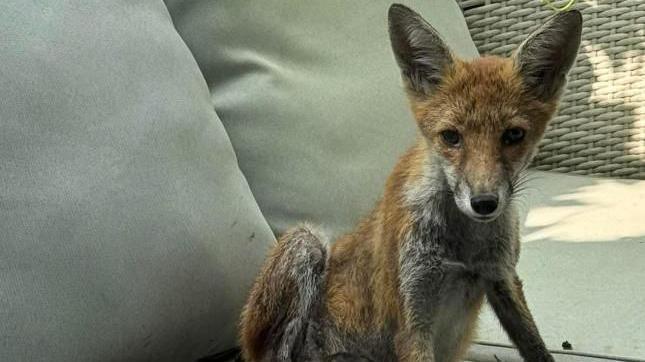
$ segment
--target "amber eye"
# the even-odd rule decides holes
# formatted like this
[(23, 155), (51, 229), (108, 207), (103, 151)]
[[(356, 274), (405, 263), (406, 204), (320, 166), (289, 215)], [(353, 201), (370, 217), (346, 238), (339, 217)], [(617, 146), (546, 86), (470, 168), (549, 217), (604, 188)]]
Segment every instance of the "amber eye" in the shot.
[(510, 129), (505, 130), (502, 136), (502, 142), (506, 145), (512, 145), (520, 143), (524, 138), (525, 135), (525, 131), (521, 128), (508, 128)]
[(444, 142), (448, 145), (452, 147), (456, 147), (460, 145), (461, 141), (461, 137), (459, 133), (457, 131), (451, 130), (445, 130), (441, 132), (440, 133), (442, 138)]

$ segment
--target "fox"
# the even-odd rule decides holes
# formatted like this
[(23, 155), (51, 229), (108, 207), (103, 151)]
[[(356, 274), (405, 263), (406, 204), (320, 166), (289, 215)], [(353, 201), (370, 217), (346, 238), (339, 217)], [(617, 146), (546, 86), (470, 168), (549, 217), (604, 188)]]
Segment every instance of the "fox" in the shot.
[(384, 192), (372, 211), (351, 231), (331, 243), (316, 228), (305, 224), (291, 228), (276, 241), (251, 289), (240, 318), (239, 338), (243, 360), (249, 361), (462, 361), (472, 340), (480, 309), (486, 300), (525, 361), (554, 361), (538, 330), (524, 296), (522, 282), (516, 270), (520, 249), (520, 224), (515, 201), (548, 123), (555, 113), (570, 70), (575, 61), (581, 40), (582, 15), (574, 10), (555, 14), (529, 35), (509, 57), (484, 56), (464, 60), (452, 52), (437, 31), (417, 13), (404, 5), (394, 4), (387, 10), (390, 42), (419, 135), (413, 146), (402, 156), (387, 179)]

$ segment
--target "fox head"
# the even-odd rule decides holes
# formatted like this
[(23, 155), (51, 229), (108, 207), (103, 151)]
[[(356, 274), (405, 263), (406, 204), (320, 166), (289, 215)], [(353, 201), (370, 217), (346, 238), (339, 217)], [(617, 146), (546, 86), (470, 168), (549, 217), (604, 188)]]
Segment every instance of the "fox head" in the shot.
[(576, 57), (580, 42), (582, 19), (578, 11), (558, 13), (530, 35), (509, 58), (487, 56), (468, 61), (462, 60), (453, 54), (436, 31), (418, 14), (403, 5), (396, 4), (391, 6), (388, 14), (391, 45), (402, 76), (414, 116), (428, 147), (433, 164), (440, 169), (460, 210), (473, 219), (484, 222), (493, 220), (502, 213), (514, 193), (519, 175), (529, 165), (549, 121), (555, 112), (558, 100), (566, 83), (566, 76)]

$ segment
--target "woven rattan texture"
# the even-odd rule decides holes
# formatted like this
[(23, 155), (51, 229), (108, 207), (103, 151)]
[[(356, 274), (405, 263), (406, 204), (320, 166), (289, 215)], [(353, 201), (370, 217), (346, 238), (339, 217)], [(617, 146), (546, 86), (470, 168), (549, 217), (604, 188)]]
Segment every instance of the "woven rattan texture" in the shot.
[[(554, 118), (545, 136), (540, 152), (535, 158), (534, 167), (541, 170), (590, 175), (645, 179), (645, 0), (628, 0), (624, 1), (602, 0), (597, 1), (579, 0), (574, 8), (582, 12), (584, 20), (582, 43), (578, 59), (570, 74), (567, 90), (563, 97), (558, 115)], [(482, 54), (509, 55), (529, 34), (554, 13), (538, 0), (515, 0), (505, 1), (483, 0), (461, 0), (460, 3), (474, 41)], [(556, 1), (555, 5), (561, 5), (567, 1)]]

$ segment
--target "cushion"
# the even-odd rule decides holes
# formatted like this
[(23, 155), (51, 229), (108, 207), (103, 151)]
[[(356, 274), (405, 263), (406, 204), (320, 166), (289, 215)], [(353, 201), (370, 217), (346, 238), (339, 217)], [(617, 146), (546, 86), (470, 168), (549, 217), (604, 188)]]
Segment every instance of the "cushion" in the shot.
[[(166, 0), (177, 29), (193, 53), (210, 87), (213, 103), (230, 136), (242, 169), (264, 214), (272, 227), (278, 233), (301, 221), (309, 221), (324, 226), (332, 236), (348, 230), (371, 209), (382, 191), (386, 177), (407, 147), (413, 143), (417, 131), (404, 95), (397, 65), (391, 52), (387, 30), (387, 11), (392, 1), (378, 0), (345, 1), (341, 0), (303, 2), (299, 1), (270, 0), (253, 2), (197, 0)], [(457, 54), (467, 58), (477, 55), (458, 5), (452, 0), (417, 1), (405, 2), (426, 17), (439, 31)]]
[[(536, 172), (520, 204), (526, 211), (524, 224), (522, 250), (518, 272), (524, 283), (524, 290), (539, 329), (548, 347), (563, 352), (562, 342), (570, 342), (573, 353), (602, 355), (612, 360), (619, 358), (642, 358), (645, 354), (645, 295), (642, 291), (645, 254), (645, 181), (634, 181), (572, 176), (554, 173)], [(486, 308), (481, 318), (478, 339), (486, 343), (511, 345), (508, 339), (490, 309)], [(476, 360), (494, 360), (490, 354), (487, 359)]]
[(208, 89), (196, 62), (174, 28), (162, 0), (126, 1), (70, 0), (63, 7), (58, 0), (27, 1), (15, 0), (0, 2), (0, 79), (0, 328), (0, 361), (187, 361), (234, 346), (238, 310), (273, 237), (237, 165), (235, 154), (223, 127), (213, 109)]

